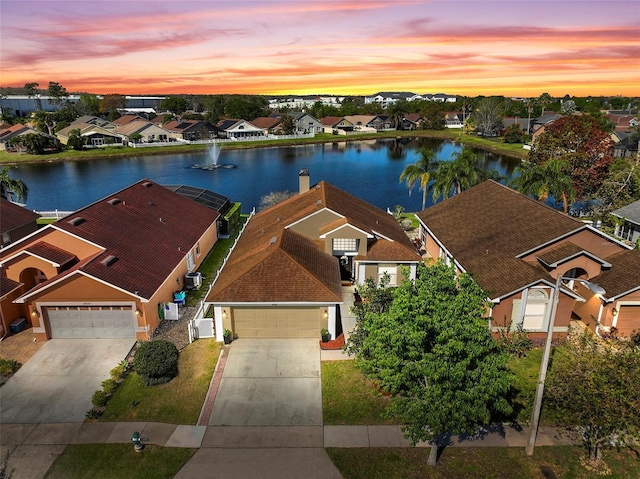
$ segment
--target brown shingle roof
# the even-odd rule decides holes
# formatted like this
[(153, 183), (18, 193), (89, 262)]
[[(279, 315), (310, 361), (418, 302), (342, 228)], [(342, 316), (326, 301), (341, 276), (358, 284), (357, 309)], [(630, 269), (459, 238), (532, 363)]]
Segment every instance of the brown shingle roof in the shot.
[(0, 198), (0, 234), (11, 231), (25, 225), (36, 221), (40, 216), (40, 215), (23, 207), (10, 202), (4, 198)]
[(0, 276), (0, 298), (1, 298), (20, 287), (22, 283), (17, 282), (3, 276)]
[[(372, 235), (377, 235), (378, 239), (371, 242), (370, 251), (373, 260), (400, 261), (416, 261), (420, 259), (409, 239), (391, 215), (325, 182), (320, 182), (305, 193), (291, 197), (251, 218), (207, 299), (212, 302), (256, 302), (299, 301), (306, 302), (323, 301), (332, 302), (341, 301), (339, 265), (336, 258), (324, 252), (324, 242), (318, 242), (318, 236), (303, 236), (288, 227), (316, 212), (328, 209), (345, 217), (348, 223)], [(336, 216), (336, 221), (332, 225), (346, 224)], [(392, 241), (383, 238), (378, 235), (383, 235)], [(320, 225), (319, 230), (327, 229)]]
[(251, 124), (258, 128), (267, 129), (273, 128), (279, 124), (283, 120), (280, 118), (262, 117), (258, 117), (251, 121)]
[(472, 273), (481, 286), (495, 298), (516, 290), (543, 278), (549, 281), (549, 276), (541, 266), (532, 265), (516, 258), (519, 254), (532, 250), (561, 236), (585, 227), (583, 223), (521, 194), (492, 180), (488, 180), (462, 193), (420, 212), (418, 216), (466, 271)]
[(557, 262), (579, 254), (585, 250), (572, 242), (566, 242), (555, 246), (540, 254), (536, 255), (538, 259), (547, 265), (551, 265)]
[(604, 288), (606, 292), (604, 295), (607, 298), (614, 298), (640, 288), (640, 250), (634, 249), (620, 252), (607, 257), (607, 261), (612, 264), (612, 268), (589, 280)]
[[(55, 227), (76, 235), (105, 248), (104, 252), (82, 267), (83, 272), (122, 289), (149, 299), (185, 257), (208, 228), (215, 223), (219, 213), (147, 180), (141, 180), (133, 185), (75, 212), (72, 219), (65, 218), (53, 223)], [(116, 260), (108, 264), (102, 260), (112, 255)], [(76, 225), (72, 224), (74, 218), (83, 218)]]

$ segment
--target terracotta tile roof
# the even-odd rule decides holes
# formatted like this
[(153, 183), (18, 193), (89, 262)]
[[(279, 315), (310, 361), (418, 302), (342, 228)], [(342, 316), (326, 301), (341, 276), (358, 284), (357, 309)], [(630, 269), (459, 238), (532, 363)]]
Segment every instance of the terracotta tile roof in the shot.
[(640, 250), (634, 249), (620, 252), (607, 257), (607, 261), (612, 265), (611, 269), (603, 272), (597, 276), (590, 279), (590, 281), (604, 288), (606, 292), (604, 296), (609, 299), (615, 298), (624, 294), (640, 288)]
[(0, 298), (5, 296), (21, 286), (22, 283), (17, 282), (3, 276), (0, 276)]
[(23, 207), (10, 202), (4, 198), (0, 198), (0, 234), (11, 231), (25, 225), (36, 221), (40, 216), (40, 215)]
[(472, 273), (481, 286), (490, 293), (492, 298), (497, 298), (541, 279), (551, 280), (545, 270), (540, 266), (527, 263), (516, 256), (585, 226), (582, 222), (544, 205), (492, 180), (488, 180), (462, 193), (418, 213), (418, 217), (433, 233), (465, 270)]
[(325, 182), (320, 182), (305, 193), (291, 197), (251, 218), (207, 299), (212, 302), (297, 301), (341, 301), (339, 264), (336, 258), (324, 252), (324, 241), (319, 240), (320, 232), (328, 229), (320, 224), (316, 236), (303, 236), (288, 227), (314, 213), (327, 209), (345, 217), (346, 221), (337, 217), (329, 226), (333, 227), (348, 223), (378, 238), (370, 241), (369, 250), (373, 258), (392, 262), (419, 261), (420, 257), (404, 232), (392, 216), (377, 208)]
[[(104, 252), (82, 267), (83, 272), (122, 289), (149, 299), (186, 256), (204, 233), (218, 219), (219, 213), (147, 180), (142, 180), (88, 206), (57, 222), (53, 226), (83, 238), (105, 248)], [(103, 261), (110, 257), (112, 261)]]
[(29, 246), (24, 250), (28, 252), (57, 264), (61, 267), (77, 259), (76, 255), (72, 253), (43, 241), (40, 241)]

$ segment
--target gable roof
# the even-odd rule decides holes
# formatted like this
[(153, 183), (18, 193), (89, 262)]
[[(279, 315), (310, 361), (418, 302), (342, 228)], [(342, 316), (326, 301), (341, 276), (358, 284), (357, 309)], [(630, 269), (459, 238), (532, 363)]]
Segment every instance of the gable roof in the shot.
[(35, 222), (40, 216), (39, 214), (11, 202), (4, 198), (0, 198), (0, 234), (11, 231), (27, 224)]
[(615, 210), (611, 212), (611, 214), (624, 219), (635, 224), (640, 225), (640, 199), (623, 207)]
[(100, 246), (103, 250), (95, 256), (83, 260), (67, 271), (39, 285), (39, 291), (67, 275), (81, 273), (145, 299), (150, 298), (184, 259), (208, 228), (215, 223), (219, 213), (147, 180), (142, 180), (130, 186), (75, 212), (73, 216), (59, 220), (50, 226)]
[(638, 279), (638, 273), (640, 270), (640, 250), (634, 249), (622, 251), (610, 256), (606, 259), (613, 265), (610, 270), (604, 271), (590, 280), (595, 283), (604, 288), (606, 292), (603, 296), (610, 301), (614, 300), (633, 291), (640, 290), (640, 282)]
[(265, 129), (269, 129), (273, 128), (278, 125), (282, 122), (282, 117), (259, 117), (254, 119), (251, 123), (258, 128)]
[(367, 259), (403, 262), (417, 262), (420, 258), (407, 236), (392, 216), (362, 200), (334, 186), (322, 181), (306, 192), (289, 198), (255, 215), (250, 219), (207, 298), (208, 302), (341, 302), (341, 285), (338, 260), (324, 251), (324, 242), (298, 233), (291, 226), (319, 212), (328, 211), (335, 213), (336, 221), (330, 222), (334, 226), (347, 223), (376, 238), (371, 244)]
[(443, 245), (463, 269), (472, 274), (481, 286), (490, 293), (492, 298), (498, 298), (541, 280), (549, 280), (549, 275), (541, 265), (528, 263), (518, 258), (521, 253), (533, 250), (562, 236), (587, 227), (581, 222), (492, 180), (488, 180), (474, 187), (418, 213), (418, 217)]
[(126, 114), (112, 121), (113, 124), (122, 126), (130, 123), (134, 121), (148, 121), (138, 115), (128, 114)]

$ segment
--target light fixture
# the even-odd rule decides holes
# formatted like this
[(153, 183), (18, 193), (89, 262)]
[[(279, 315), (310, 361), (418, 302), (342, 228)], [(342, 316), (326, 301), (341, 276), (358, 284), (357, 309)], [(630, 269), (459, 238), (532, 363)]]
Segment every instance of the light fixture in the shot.
[(142, 313), (140, 309), (136, 309), (135, 312), (136, 316), (140, 316)]
[(328, 310), (327, 312), (326, 308), (323, 314), (324, 318), (327, 319), (328, 317)]
[(618, 314), (618, 310), (615, 308), (613, 308), (612, 313), (612, 314), (615, 318)]
[(225, 319), (226, 320), (228, 316), (227, 313), (227, 311), (225, 310), (223, 310), (222, 315), (223, 319)]
[(35, 309), (31, 311), (31, 315), (35, 318), (38, 318), (39, 316), (39, 314), (37, 310)]

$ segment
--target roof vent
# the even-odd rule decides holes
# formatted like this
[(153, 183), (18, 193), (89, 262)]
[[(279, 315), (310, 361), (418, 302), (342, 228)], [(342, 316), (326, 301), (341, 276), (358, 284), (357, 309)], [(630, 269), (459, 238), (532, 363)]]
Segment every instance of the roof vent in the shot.
[(87, 221), (85, 219), (81, 217), (76, 217), (68, 221), (69, 224), (73, 226), (77, 226)]
[(101, 264), (108, 267), (109, 266), (116, 262), (118, 259), (117, 257), (113, 255), (109, 255), (101, 261)]
[(121, 201), (121, 200), (117, 198), (113, 198), (109, 200), (108, 199), (108, 203), (112, 205), (116, 205), (122, 202)]
[(322, 205), (322, 201), (323, 200), (319, 199), (316, 201), (316, 205), (318, 206)]
[(269, 245), (271, 245), (275, 244), (277, 240), (277, 236), (273, 236), (270, 240)]
[(153, 184), (152, 183), (147, 181), (147, 182), (142, 183), (143, 186), (147, 188), (149, 188), (153, 186)]

